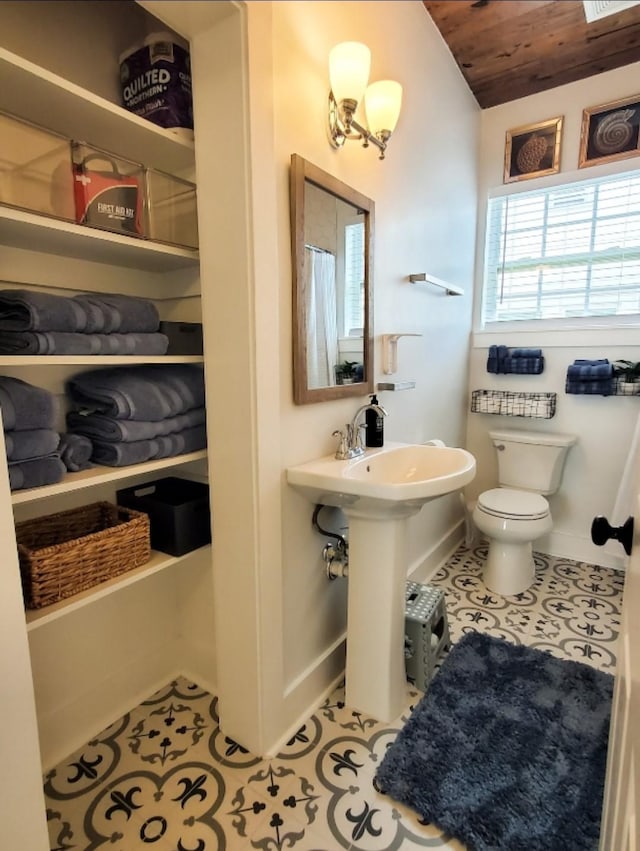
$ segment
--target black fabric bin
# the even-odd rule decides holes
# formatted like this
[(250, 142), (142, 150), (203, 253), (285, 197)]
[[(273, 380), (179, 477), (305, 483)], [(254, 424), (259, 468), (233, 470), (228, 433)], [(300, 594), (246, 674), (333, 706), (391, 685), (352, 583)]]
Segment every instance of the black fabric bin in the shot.
[(149, 517), (151, 548), (179, 557), (211, 542), (209, 495), (209, 486), (202, 483), (175, 477), (169, 477), (117, 491), (117, 501), (119, 505), (146, 513)]

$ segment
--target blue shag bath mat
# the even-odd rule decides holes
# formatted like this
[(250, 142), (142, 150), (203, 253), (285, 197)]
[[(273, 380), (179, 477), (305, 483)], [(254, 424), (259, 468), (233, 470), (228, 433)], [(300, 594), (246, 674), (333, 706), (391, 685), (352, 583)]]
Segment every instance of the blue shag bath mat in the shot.
[(543, 651), (518, 645), (477, 632), (469, 632), (452, 648), (426, 693), (387, 752), (375, 776), (381, 790), (464, 843), (470, 851), (591, 851), (598, 846), (613, 682), (613, 676), (578, 662), (560, 660)]

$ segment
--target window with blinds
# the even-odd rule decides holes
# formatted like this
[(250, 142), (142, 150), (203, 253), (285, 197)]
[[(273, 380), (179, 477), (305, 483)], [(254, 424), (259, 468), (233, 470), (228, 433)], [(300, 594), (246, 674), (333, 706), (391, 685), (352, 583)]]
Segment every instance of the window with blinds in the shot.
[(490, 199), (488, 206), (482, 317), (484, 325), (514, 320), (547, 320), (640, 315), (640, 171)]
[(359, 336), (363, 335), (364, 309), (364, 243), (365, 233), (364, 222), (359, 221), (345, 226), (345, 274), (344, 297), (344, 319), (343, 336)]

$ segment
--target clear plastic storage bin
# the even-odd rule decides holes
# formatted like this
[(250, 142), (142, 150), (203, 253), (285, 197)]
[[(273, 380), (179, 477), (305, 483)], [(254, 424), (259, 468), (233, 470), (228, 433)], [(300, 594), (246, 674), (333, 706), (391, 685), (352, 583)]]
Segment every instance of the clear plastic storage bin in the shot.
[(149, 236), (152, 240), (196, 249), (198, 245), (198, 229), (195, 184), (153, 169), (147, 169), (147, 195)]
[(0, 112), (0, 204), (71, 221), (75, 220), (71, 158), (71, 140), (6, 114)]

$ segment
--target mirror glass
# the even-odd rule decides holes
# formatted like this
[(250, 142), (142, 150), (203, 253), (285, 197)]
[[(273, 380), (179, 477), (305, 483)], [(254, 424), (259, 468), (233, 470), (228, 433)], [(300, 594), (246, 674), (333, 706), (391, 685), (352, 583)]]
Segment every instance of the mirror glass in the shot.
[(293, 349), (294, 401), (300, 404), (339, 398), (345, 396), (360, 396), (373, 392), (372, 261), (374, 202), (297, 155), (293, 155), (291, 165), (292, 254), (294, 275), (293, 302)]

